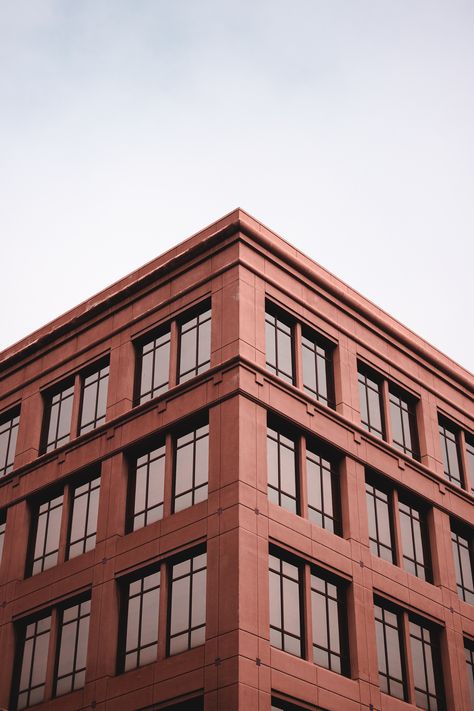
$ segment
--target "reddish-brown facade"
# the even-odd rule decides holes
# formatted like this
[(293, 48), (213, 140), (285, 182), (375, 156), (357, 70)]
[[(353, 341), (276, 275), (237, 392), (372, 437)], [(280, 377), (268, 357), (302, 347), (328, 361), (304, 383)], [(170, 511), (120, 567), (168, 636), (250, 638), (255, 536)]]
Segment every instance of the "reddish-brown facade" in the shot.
[[(415, 706), (415, 685), (408, 616), (419, 616), (436, 630), (440, 659), (435, 671), (441, 678), (446, 708), (466, 711), (472, 708), (465, 652), (474, 639), (473, 608), (458, 592), (451, 530), (458, 525), (472, 537), (472, 500), (467, 443), (473, 431), (473, 376), (239, 209), (0, 354), (1, 415), (20, 412), (13, 466), (0, 480), (0, 504), (5, 530), (0, 572), (0, 709), (16, 707), (21, 628), (46, 610), (53, 610), (49, 655), (54, 658), (54, 609), (85, 594), (90, 596), (90, 622), (84, 687), (54, 699), (55, 659), (46, 658), (44, 700), (37, 709), (159, 709), (191, 699), (203, 698), (205, 711), (267, 711), (280, 700), (305, 709), (401, 711)], [(161, 519), (127, 533), (129, 453), (156, 435), (171, 441), (184, 422), (193, 422), (204, 412), (209, 424), (208, 498), (172, 514), (173, 461), (167, 458), (164, 473), (164, 499)], [(95, 548), (66, 561), (67, 515), (62, 518), (57, 564), (33, 575), (28, 572), (34, 511), (38, 502), (62, 492), (66, 511), (71, 484), (79, 472), (100, 472), (100, 493)], [(408, 572), (398, 551), (396, 564), (371, 551), (366, 489), (367, 471), (398, 497), (415, 497), (425, 511), (432, 583)], [(118, 666), (122, 581), (139, 570), (162, 565), (157, 660), (123, 673)], [(185, 550), (207, 550), (205, 642), (179, 654), (168, 654), (169, 562)], [(348, 669), (344, 675), (313, 662), (310, 571), (324, 570), (344, 585)], [(301, 657), (270, 645), (269, 546), (296, 563), (301, 571), (300, 602), (302, 646)], [(314, 436), (338, 454), (339, 536), (310, 520), (303, 443)], [(269, 413), (291, 429), (297, 449), (297, 513), (269, 501), (267, 474), (267, 426)], [(401, 611), (406, 701), (381, 692), (373, 597)], [(181, 315), (205, 300), (211, 307), (211, 354), (209, 367), (182, 382), (176, 382), (177, 328)], [(170, 387), (150, 400), (136, 405), (137, 344), (163, 324), (170, 324)], [(309, 328), (330, 344), (333, 397), (328, 406), (304, 390), (301, 336)], [(78, 436), (80, 373), (105, 358), (110, 366), (105, 422)], [(44, 452), (44, 400), (54, 386), (67, 381), (72, 386), (72, 433), (69, 441)], [(265, 308), (275, 309), (290, 326), (293, 352), (293, 383), (268, 370), (265, 334)], [(389, 401), (392, 384), (413, 398), (419, 449), (418, 460), (394, 447)], [(362, 425), (357, 370), (365, 367), (378, 374), (384, 431), (380, 438)], [(447, 478), (439, 432), (439, 420), (452, 424), (459, 460), (460, 484)], [(400, 546), (399, 516), (393, 516), (395, 548)]]

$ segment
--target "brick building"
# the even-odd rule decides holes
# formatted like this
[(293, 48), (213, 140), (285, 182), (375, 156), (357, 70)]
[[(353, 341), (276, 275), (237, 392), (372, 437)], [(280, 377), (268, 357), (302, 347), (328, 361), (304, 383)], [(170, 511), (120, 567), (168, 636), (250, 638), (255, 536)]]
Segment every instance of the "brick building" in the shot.
[(239, 209), (0, 354), (0, 706), (14, 711), (35, 705), (39, 709), (259, 711), (309, 709), (402, 711), (409, 708), (472, 710), (474, 645), (472, 562), (472, 488), (474, 484), (473, 376)]

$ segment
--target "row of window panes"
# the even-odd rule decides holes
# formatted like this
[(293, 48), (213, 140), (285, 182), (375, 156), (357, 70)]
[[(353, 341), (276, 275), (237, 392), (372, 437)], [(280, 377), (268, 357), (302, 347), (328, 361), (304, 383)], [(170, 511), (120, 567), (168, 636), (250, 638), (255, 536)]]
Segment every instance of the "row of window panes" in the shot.
[[(162, 589), (168, 589), (167, 622), (167, 655), (173, 655), (203, 644), (205, 640), (206, 608), (206, 553), (204, 549), (198, 549), (160, 566), (120, 582), (121, 602), (119, 645), (117, 667), (119, 673), (156, 661), (158, 654), (158, 642), (160, 595)], [(61, 696), (83, 687), (85, 683), (89, 622), (91, 611), (90, 597), (83, 597), (18, 624), (18, 646), (12, 692), (12, 707), (19, 710), (44, 701), (48, 681), (48, 659), (54, 655), (52, 696)], [(161, 575), (168, 575), (168, 585), (161, 586)]]

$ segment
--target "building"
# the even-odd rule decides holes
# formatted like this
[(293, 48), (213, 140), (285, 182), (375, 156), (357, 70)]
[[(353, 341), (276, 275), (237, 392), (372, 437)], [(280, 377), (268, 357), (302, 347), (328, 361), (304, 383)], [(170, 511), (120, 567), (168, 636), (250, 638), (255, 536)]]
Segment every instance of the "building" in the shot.
[(15, 711), (35, 705), (37, 709), (116, 711), (163, 709), (178, 711), (290, 710), (397, 711), (414, 707), (463, 711), (473, 708), (474, 623), (473, 619), (472, 524), (474, 473), (473, 378), (469, 373), (239, 209), (0, 354), (1, 389), (0, 428), (0, 706)]

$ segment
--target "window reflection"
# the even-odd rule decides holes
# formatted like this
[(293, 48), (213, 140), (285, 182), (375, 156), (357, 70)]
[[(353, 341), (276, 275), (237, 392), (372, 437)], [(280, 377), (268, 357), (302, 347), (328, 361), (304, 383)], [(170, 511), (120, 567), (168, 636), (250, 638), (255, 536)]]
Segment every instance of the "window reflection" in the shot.
[(209, 428), (208, 423), (177, 437), (175, 444), (175, 463), (173, 509), (175, 513), (206, 499), (208, 495), (208, 478)]
[(55, 686), (55, 695), (59, 696), (83, 687), (85, 683), (85, 678), (90, 612), (90, 598), (72, 606), (67, 607), (62, 611), (59, 634), (59, 650)]
[(269, 426), (267, 432), (267, 458), (268, 480), (268, 496), (271, 501), (297, 514), (298, 508), (295, 441)]
[(173, 655), (205, 643), (206, 607), (206, 553), (198, 553), (192, 557), (170, 565), (170, 613), (168, 646), (169, 654)]
[(71, 422), (74, 388), (74, 384), (68, 384), (58, 391), (50, 395), (47, 400), (46, 407), (46, 420), (44, 449), (47, 453), (69, 442), (71, 429)]
[(35, 532), (31, 574), (34, 575), (56, 565), (58, 559), (60, 532), (63, 503), (63, 495), (42, 503), (38, 507), (36, 515), (36, 532)]
[(17, 698), (17, 709), (23, 709), (43, 701), (44, 697), (46, 677), (49, 642), (51, 626), (51, 614), (28, 624), (23, 628), (22, 651), (21, 655), (20, 676)]
[(166, 331), (152, 338), (138, 348), (139, 358), (139, 375), (138, 398), (139, 405), (140, 404), (162, 394), (168, 390), (169, 386), (170, 356), (170, 331), (169, 327)]
[(373, 374), (359, 363), (358, 377), (361, 414), (361, 422), (366, 430), (380, 438), (384, 438), (384, 431), (382, 409), (382, 400), (381, 385), (377, 378)]
[(105, 422), (106, 415), (107, 397), (109, 374), (109, 365), (107, 364), (82, 378), (82, 391), (81, 412), (79, 430), (79, 434), (83, 434), (94, 429)]
[(292, 326), (286, 323), (272, 305), (267, 304), (265, 319), (266, 341), (266, 365), (267, 369), (279, 377), (290, 383), (294, 383), (293, 350), (293, 339)]
[(186, 320), (180, 324), (179, 331), (179, 359), (178, 382), (184, 382), (209, 369), (210, 365), (211, 347), (211, 309), (206, 307), (204, 311)]
[(301, 572), (299, 567), (279, 557), (276, 552), (269, 555), (270, 611), (270, 641), (271, 645), (297, 656), (302, 656), (303, 652), (302, 637), (302, 625), (300, 601), (301, 591)]
[(99, 497), (100, 493), (100, 475), (85, 483), (75, 487), (72, 494), (72, 514), (69, 534), (68, 553), (67, 557), (72, 558), (82, 554), (94, 548), (96, 543), (97, 522)]
[(4, 415), (0, 421), (0, 477), (10, 473), (13, 469), (19, 423), (19, 410), (16, 409)]

